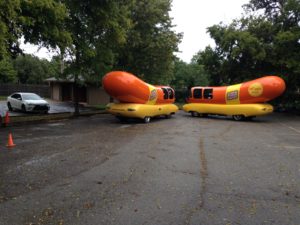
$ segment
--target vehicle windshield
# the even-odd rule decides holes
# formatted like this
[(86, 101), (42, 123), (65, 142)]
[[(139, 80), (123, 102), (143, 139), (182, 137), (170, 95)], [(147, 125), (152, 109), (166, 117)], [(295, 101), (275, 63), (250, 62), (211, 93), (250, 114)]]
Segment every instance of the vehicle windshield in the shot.
[(27, 93), (23, 94), (22, 95), (23, 100), (41, 100), (43, 99), (39, 96), (35, 94)]

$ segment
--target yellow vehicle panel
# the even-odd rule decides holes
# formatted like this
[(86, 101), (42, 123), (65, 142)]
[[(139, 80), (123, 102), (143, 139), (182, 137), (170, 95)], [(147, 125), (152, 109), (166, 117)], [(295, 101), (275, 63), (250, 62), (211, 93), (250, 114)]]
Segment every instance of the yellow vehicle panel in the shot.
[(229, 116), (238, 115), (242, 115), (246, 117), (259, 116), (265, 115), (273, 112), (273, 106), (269, 104), (237, 104), (233, 105), (225, 104), (217, 104), (195, 103), (188, 103), (190, 104), (185, 104), (183, 107), (184, 111), (189, 112), (196, 112), (200, 114), (210, 114), (225, 115)]
[(125, 103), (109, 103), (106, 108), (107, 112), (108, 112), (114, 115), (119, 116), (131, 118), (138, 118), (143, 119), (146, 117), (152, 117), (164, 115), (168, 116), (169, 115), (174, 114), (178, 111), (178, 107), (176, 105), (172, 104), (168, 104), (152, 105), (145, 104)]

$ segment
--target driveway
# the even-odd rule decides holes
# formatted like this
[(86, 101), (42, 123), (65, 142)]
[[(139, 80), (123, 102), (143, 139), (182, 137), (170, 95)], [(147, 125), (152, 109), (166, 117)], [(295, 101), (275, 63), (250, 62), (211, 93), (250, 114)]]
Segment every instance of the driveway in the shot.
[[(74, 112), (74, 104), (71, 102), (64, 102), (54, 101), (49, 99), (45, 99), (49, 102), (50, 106), (50, 109), (49, 113), (51, 114), (55, 113), (59, 113)], [(0, 115), (3, 116), (5, 115), (6, 111), (8, 111), (7, 105), (6, 101), (0, 101)], [(29, 116), (33, 114), (31, 113), (24, 113), (20, 111), (15, 111), (8, 114), (11, 116)], [(80, 105), (79, 110), (81, 111), (85, 111), (90, 109), (84, 107)]]
[(132, 122), (120, 123), (112, 115), (98, 115), (48, 123), (14, 127), (10, 129), (13, 135), (16, 146), (9, 151), (5, 146), (7, 138), (8, 128), (2, 128), (0, 135), (0, 225), (47, 224), (80, 225), (108, 224), (133, 225), (196, 225), (200, 224), (227, 225), (270, 224), (274, 225), (291, 224), (300, 224), (300, 117), (275, 113), (269, 116), (258, 118), (251, 122), (237, 122), (230, 119), (218, 117), (210, 118), (194, 118), (181, 111), (170, 119), (157, 119), (148, 124)]

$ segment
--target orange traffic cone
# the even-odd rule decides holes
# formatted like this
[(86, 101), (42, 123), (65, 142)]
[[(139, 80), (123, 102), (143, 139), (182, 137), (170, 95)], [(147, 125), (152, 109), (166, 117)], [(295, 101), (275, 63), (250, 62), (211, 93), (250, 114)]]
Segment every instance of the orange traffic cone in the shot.
[(10, 122), (9, 114), (7, 110), (6, 112), (5, 119), (4, 123), (6, 127)]
[(9, 148), (11, 148), (15, 146), (15, 143), (14, 145), (12, 135), (13, 134), (9, 133), (7, 145), (5, 145)]

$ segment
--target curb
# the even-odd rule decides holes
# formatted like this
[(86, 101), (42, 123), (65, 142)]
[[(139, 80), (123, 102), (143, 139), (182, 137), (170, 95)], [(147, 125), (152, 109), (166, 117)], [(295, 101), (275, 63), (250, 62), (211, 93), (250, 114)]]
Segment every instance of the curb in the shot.
[[(106, 114), (108, 113), (104, 110), (93, 110), (95, 111), (80, 112), (79, 116), (74, 116), (74, 113), (60, 113), (41, 115), (40, 114), (36, 115), (18, 116), (10, 117), (10, 123), (8, 124), (8, 128), (10, 126), (14, 126), (28, 124), (41, 123), (58, 120), (71, 119), (79, 117), (88, 116), (86, 117), (91, 116), (99, 114)], [(0, 118), (0, 128), (5, 128), (6, 126), (3, 119), (1, 120)]]

